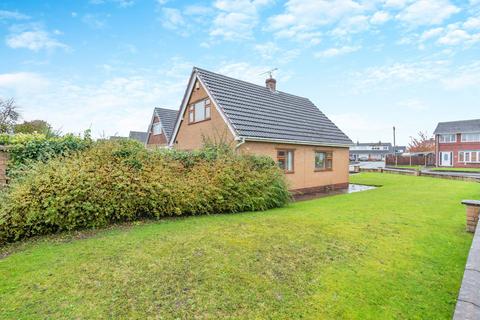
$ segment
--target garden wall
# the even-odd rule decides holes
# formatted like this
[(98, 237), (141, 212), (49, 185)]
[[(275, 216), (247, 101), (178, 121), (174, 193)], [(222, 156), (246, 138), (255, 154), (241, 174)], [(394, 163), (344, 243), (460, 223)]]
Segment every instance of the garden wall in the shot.
[(8, 155), (4, 147), (0, 146), (0, 187), (6, 185), (7, 179), (6, 175), (6, 171)]

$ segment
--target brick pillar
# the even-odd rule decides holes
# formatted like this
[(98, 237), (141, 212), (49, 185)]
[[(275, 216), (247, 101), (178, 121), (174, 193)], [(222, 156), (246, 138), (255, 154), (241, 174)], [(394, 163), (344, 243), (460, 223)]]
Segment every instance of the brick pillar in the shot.
[(466, 231), (474, 233), (479, 219), (480, 207), (480, 201), (470, 200), (465, 200), (461, 202), (463, 203), (462, 204), (466, 205)]
[(0, 147), (0, 187), (6, 185), (7, 181), (6, 175), (6, 171), (8, 155), (7, 152)]

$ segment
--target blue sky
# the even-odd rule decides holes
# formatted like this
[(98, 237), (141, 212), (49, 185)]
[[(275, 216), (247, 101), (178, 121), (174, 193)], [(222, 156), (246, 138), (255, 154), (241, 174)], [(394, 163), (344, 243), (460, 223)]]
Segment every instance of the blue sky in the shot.
[(363, 1), (343, 0), (234, 0), (188, 1), (159, 0), (23, 1), (3, 0), (0, 5), (0, 96), (4, 98), (14, 97), (21, 108), (25, 120), (45, 119), (64, 132), (80, 132), (90, 127), (95, 136), (126, 135), (131, 130), (146, 130), (154, 106), (178, 108), (192, 67), (197, 66), (263, 85), (265, 76), (259, 74), (276, 66), (277, 89), (310, 98), (318, 107), (355, 141), (391, 141), (391, 126), (396, 125), (399, 143), (405, 143), (420, 130), (432, 133), (437, 122), (480, 117), (480, 0), (461, 1), (445, 0), (367, 0)]

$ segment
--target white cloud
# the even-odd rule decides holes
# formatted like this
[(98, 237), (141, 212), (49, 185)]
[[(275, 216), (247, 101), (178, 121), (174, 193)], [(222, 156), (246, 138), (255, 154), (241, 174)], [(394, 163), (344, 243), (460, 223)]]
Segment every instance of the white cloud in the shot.
[(271, 3), (271, 0), (216, 0), (213, 6), (219, 11), (213, 21), (213, 25), (209, 36), (218, 37), (228, 40), (247, 39), (252, 37), (253, 31), (259, 20), (259, 16), (258, 12), (260, 8)]
[(443, 27), (438, 27), (440, 28), (436, 28), (430, 29), (422, 33), (422, 34), (420, 37), (420, 41), (426, 41), (432, 38), (433, 38), (437, 37), (443, 33), (444, 29)]
[(7, 36), (6, 41), (7, 46), (14, 49), (25, 48), (33, 51), (37, 51), (45, 49), (47, 50), (62, 49), (68, 50), (69, 47), (52, 37), (51, 33), (44, 30), (37, 26), (30, 28), (25, 28), (25, 26), (18, 26), (11, 28), (11, 33)]
[(175, 30), (185, 27), (186, 23), (184, 18), (180, 10), (173, 8), (162, 8), (161, 10), (162, 16), (161, 21), (163, 26), (168, 29)]
[[(357, 16), (365, 10), (363, 6), (357, 2), (349, 0), (334, 0), (330, 1), (322, 0), (288, 0), (285, 6), (284, 12), (269, 18), (267, 29), (275, 32), (278, 37), (291, 38), (302, 42), (309, 41), (313, 44), (319, 44), (321, 32), (318, 29), (323, 26), (335, 23), (345, 18), (350, 18)], [(344, 29), (339, 29), (340, 33), (344, 33)]]
[(19, 72), (15, 73), (10, 73), (0, 74), (0, 91), (12, 91), (16, 94), (29, 94), (42, 91), (50, 85), (49, 80), (38, 74), (29, 72)]
[(212, 10), (210, 7), (198, 5), (187, 5), (183, 10), (185, 15), (204, 15), (208, 14), (212, 12)]
[(108, 3), (114, 3), (118, 5), (118, 6), (122, 8), (126, 8), (131, 6), (135, 4), (135, 0), (90, 0), (90, 3), (96, 5)]
[(117, 75), (98, 82), (97, 77), (72, 80), (66, 77), (58, 78), (47, 78), (39, 74), (29, 73), (22, 73), (0, 74), (0, 96), (15, 98), (20, 107), (25, 120), (43, 119), (64, 132), (81, 132), (91, 127), (93, 131), (94, 136), (98, 137), (104, 134), (108, 136), (116, 134), (125, 135), (131, 130), (145, 130), (149, 121), (154, 107), (159, 105), (177, 109), (185, 88), (191, 68), (191, 63), (187, 71), (176, 61), (171, 59), (169, 67), (163, 68), (159, 71), (145, 72), (124, 76)]
[(441, 80), (444, 86), (444, 87), (450, 90), (457, 90), (470, 89), (476, 90), (480, 85), (480, 61), (479, 61), (460, 67), (456, 72)]
[(280, 52), (280, 48), (274, 43), (272, 42), (268, 42), (263, 44), (258, 44), (254, 46), (255, 51), (259, 53), (263, 59), (272, 59), (277, 54)]
[(375, 24), (382, 24), (386, 22), (390, 19), (390, 15), (388, 12), (384, 11), (376, 11), (370, 19), (370, 23)]
[(447, 0), (419, 0), (413, 2), (400, 12), (396, 17), (399, 20), (413, 26), (426, 25), (431, 25), (440, 24), (454, 14), (459, 13), (461, 9), (452, 4)]
[(337, 48), (330, 48), (326, 50), (319, 52), (318, 51), (315, 55), (316, 58), (328, 58), (343, 55), (357, 51), (361, 48), (360, 47), (344, 46), (343, 47)]
[(447, 45), (456, 45), (472, 40), (472, 38), (466, 31), (459, 29), (455, 29), (447, 32), (445, 35), (438, 39), (438, 43), (440, 44)]
[(398, 104), (398, 106), (406, 108), (413, 111), (424, 111), (429, 109), (427, 105), (423, 102), (417, 99), (407, 99), (409, 100), (400, 101)]
[(368, 17), (364, 15), (358, 15), (350, 17), (344, 19), (339, 22), (336, 28), (331, 31), (331, 35), (338, 37), (344, 37), (350, 34), (360, 33), (365, 31), (369, 29)]
[[(401, 87), (406, 87), (423, 83), (430, 83), (436, 86), (440, 85), (442, 88), (451, 90), (476, 89), (480, 84), (480, 61), (476, 61), (468, 64), (456, 65), (443, 60), (426, 60), (413, 63), (399, 63), (367, 68), (362, 71), (351, 74), (352, 87), (354, 91), (358, 93), (363, 92), (385, 90)], [(416, 107), (412, 103), (410, 107)]]
[(30, 19), (30, 17), (17, 11), (12, 11), (0, 10), (0, 21), (3, 20), (25, 20)]
[(442, 78), (448, 70), (445, 61), (440, 60), (438, 61), (423, 61), (412, 63), (397, 63), (367, 68), (360, 72), (354, 72), (351, 78), (354, 90), (358, 92), (362, 91), (381, 90), (386, 90), (392, 87), (396, 87), (404, 85), (408, 85), (425, 82)]
[(478, 17), (470, 17), (463, 25), (464, 28), (469, 29), (480, 29), (480, 18)]
[(106, 19), (107, 18), (98, 14), (85, 14), (82, 19), (82, 23), (83, 22), (93, 29), (103, 29), (107, 24)]
[(217, 70), (218, 73), (226, 75), (231, 77), (258, 84), (263, 86), (265, 79), (265, 75), (260, 75), (263, 73), (273, 68), (266, 66), (254, 66), (248, 63), (244, 62), (240, 62), (228, 63), (224, 62)]
[(386, 0), (384, 4), (385, 7), (388, 8), (396, 8), (396, 9), (405, 7), (406, 3), (407, 5), (407, 0)]
[(279, 48), (275, 43), (271, 42), (267, 42), (262, 44), (258, 44), (254, 46), (254, 50), (259, 53), (262, 58), (266, 60), (272, 60), (280, 64), (287, 63), (296, 58), (301, 52), (297, 49), (287, 50)]
[[(215, 72), (239, 79), (260, 85), (264, 86), (267, 75), (264, 73), (272, 69), (272, 66), (264, 65), (253, 65), (249, 63), (245, 62), (222, 62)], [(273, 76), (277, 81), (277, 89), (281, 90), (282, 84), (290, 79), (290, 74), (284, 71), (280, 67), (280, 70), (275, 71)]]

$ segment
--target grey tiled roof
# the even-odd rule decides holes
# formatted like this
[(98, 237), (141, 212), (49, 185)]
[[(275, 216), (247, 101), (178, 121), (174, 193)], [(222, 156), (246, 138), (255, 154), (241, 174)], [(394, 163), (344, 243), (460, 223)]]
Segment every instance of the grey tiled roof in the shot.
[(195, 68), (200, 78), (207, 87), (217, 104), (223, 111), (240, 137), (273, 140), (283, 140), (322, 144), (349, 145), (353, 142), (331, 121), (308, 99), (279, 91), (272, 92), (268, 88), (211, 72), (203, 69)]
[(177, 110), (168, 109), (164, 108), (155, 108), (154, 112), (160, 119), (162, 126), (167, 137), (167, 140), (169, 140), (173, 132), (178, 112)]
[(442, 122), (438, 123), (437, 127), (434, 132), (434, 134), (448, 134), (463, 133), (476, 132), (480, 132), (480, 119), (475, 119), (473, 120), (454, 121), (450, 122)]
[(130, 131), (129, 135), (129, 139), (136, 140), (142, 143), (145, 143), (147, 139), (148, 134), (146, 132)]

